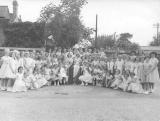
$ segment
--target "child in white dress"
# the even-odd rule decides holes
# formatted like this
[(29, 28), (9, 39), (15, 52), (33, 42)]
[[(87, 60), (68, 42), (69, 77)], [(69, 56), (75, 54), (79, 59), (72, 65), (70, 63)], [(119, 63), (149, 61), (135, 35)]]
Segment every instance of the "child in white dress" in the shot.
[(58, 75), (60, 84), (62, 85), (66, 84), (68, 80), (67, 71), (65, 67), (63, 66), (65, 65), (60, 64), (59, 73)]
[(119, 88), (123, 90), (123, 91), (127, 91), (128, 85), (130, 81), (130, 78), (128, 73), (125, 73), (122, 77), (122, 83), (119, 84)]
[(82, 85), (86, 85), (85, 86), (89, 84), (90, 83), (92, 83), (92, 77), (89, 71), (89, 68), (87, 67), (83, 67), (83, 75), (80, 76), (79, 79), (82, 83)]
[(105, 83), (106, 87), (110, 87), (112, 83), (113, 79), (112, 81), (113, 77), (110, 73), (111, 72), (107, 70), (106, 72), (105, 79)]
[(10, 50), (9, 49), (5, 49), (4, 53), (6, 54), (1, 58), (1, 62), (0, 75), (0, 79), (2, 80), (1, 85), (1, 90), (7, 90), (8, 85), (7, 85), (9, 80), (16, 78), (15, 77), (15, 71), (12, 67), (12, 58), (8, 55), (10, 54)]
[(36, 82), (38, 86), (38, 88), (40, 88), (46, 85), (47, 84), (47, 80), (46, 80), (44, 76), (43, 78), (43, 72), (42, 74), (41, 69), (37, 68), (35, 71), (34, 77), (35, 77)]
[(59, 85), (59, 76), (58, 78), (59, 69), (58, 65), (53, 65), (55, 66), (51, 67), (50, 76), (50, 81), (49, 81), (51, 86), (54, 85)]
[(18, 69), (18, 73), (16, 74), (16, 78), (13, 88), (12, 92), (26, 92), (27, 90), (27, 88), (24, 81), (23, 80), (23, 73), (24, 75), (23, 71), (23, 67), (19, 67)]
[(136, 93), (144, 93), (143, 88), (142, 90), (142, 86), (138, 78), (134, 76), (136, 75), (133, 73), (131, 73), (130, 76), (131, 81), (129, 83), (128, 89), (126, 90)]
[(122, 82), (122, 78), (121, 71), (120, 70), (116, 70), (116, 71), (113, 82), (111, 86), (112, 88), (117, 89), (118, 89), (119, 86)]

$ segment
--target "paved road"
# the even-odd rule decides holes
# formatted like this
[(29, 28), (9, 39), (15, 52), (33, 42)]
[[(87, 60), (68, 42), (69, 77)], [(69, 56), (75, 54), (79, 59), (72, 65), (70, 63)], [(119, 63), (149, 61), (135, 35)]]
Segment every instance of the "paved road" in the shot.
[(30, 91), (25, 93), (18, 93), (0, 92), (0, 121), (160, 121), (160, 93), (159, 88), (156, 93), (150, 95), (134, 94), (122, 92), (121, 91), (111, 90), (106, 88), (96, 87), (70, 86), (63, 87), (47, 87), (37, 90)]

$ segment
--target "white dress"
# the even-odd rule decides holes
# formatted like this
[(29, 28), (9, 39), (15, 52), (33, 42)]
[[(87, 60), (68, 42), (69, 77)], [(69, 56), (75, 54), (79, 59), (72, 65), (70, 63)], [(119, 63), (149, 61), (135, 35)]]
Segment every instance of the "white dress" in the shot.
[(92, 83), (92, 78), (91, 73), (90, 75), (86, 68), (84, 68), (84, 72), (83, 75), (79, 77), (79, 80), (83, 82), (90, 83)]
[(130, 61), (126, 61), (125, 64), (125, 70), (131, 70), (131, 65), (132, 65)]
[(81, 59), (77, 58), (75, 64), (74, 63), (74, 68), (73, 77), (76, 77), (79, 71), (80, 67), (79, 63), (80, 65), (80, 60)]
[(128, 87), (128, 91), (131, 91), (135, 93), (143, 93), (142, 85), (141, 84), (138, 78), (134, 78), (130, 80), (134, 81), (130, 83)]
[(123, 80), (122, 83), (119, 84), (121, 85), (117, 86), (121, 89), (126, 90), (128, 87), (129, 81), (130, 83), (130, 78), (127, 78), (127, 79), (123, 77), (122, 76)]
[(23, 72), (22, 74), (18, 73), (16, 74), (16, 78), (13, 88), (13, 90), (11, 91), (16, 92), (27, 91), (27, 89), (24, 81), (23, 80)]
[(24, 58), (24, 66), (26, 67), (26, 71), (30, 72), (28, 73), (31, 74), (32, 74), (33, 70), (35, 66), (36, 62), (35, 60), (29, 57), (28, 58)]
[(115, 75), (115, 77), (114, 81), (111, 85), (111, 87), (119, 86), (122, 81), (122, 79), (120, 78), (122, 78), (120, 74), (119, 75)]
[(116, 64), (117, 69), (121, 71), (119, 72), (122, 72), (123, 66), (124, 65), (124, 61), (122, 60), (119, 61), (118, 59), (115, 64)]
[[(160, 81), (159, 78), (158, 67), (157, 66), (158, 62), (159, 62), (157, 58), (151, 58), (149, 62), (150, 66), (151, 64), (152, 66), (151, 70), (152, 69), (154, 68), (154, 70), (149, 74), (150, 78), (149, 76), (150, 79), (150, 82), (154, 82), (155, 83)], [(155, 67), (155, 66), (156, 66), (157, 67)]]
[(5, 78), (15, 78), (15, 73), (14, 75), (15, 71), (14, 73), (14, 68), (12, 68), (13, 64), (12, 65), (13, 62), (11, 57), (7, 56), (3, 56), (1, 59), (2, 63), (0, 70), (0, 78), (4, 79)]
[(36, 74), (35, 77), (36, 82), (38, 86), (38, 88), (40, 88), (46, 85), (47, 84), (47, 80), (40, 74)]
[(67, 73), (65, 69), (65, 68), (62, 67), (60, 70), (59, 75), (58, 73), (59, 79), (68, 78)]

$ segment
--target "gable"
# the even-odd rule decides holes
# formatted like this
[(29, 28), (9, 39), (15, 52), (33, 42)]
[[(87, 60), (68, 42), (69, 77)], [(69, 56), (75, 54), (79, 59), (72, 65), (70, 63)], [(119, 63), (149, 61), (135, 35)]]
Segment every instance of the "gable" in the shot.
[(10, 19), (10, 15), (9, 11), (8, 6), (0, 6), (0, 18), (6, 19)]

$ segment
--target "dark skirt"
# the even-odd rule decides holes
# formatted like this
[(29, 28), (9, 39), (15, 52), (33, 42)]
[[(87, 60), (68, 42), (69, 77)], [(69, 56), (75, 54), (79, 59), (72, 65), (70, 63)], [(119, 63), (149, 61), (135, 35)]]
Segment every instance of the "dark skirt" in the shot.
[(68, 84), (73, 84), (74, 83), (73, 80), (73, 75), (74, 69), (74, 65), (73, 64), (69, 67), (68, 72), (68, 78), (69, 76), (68, 80)]

